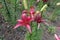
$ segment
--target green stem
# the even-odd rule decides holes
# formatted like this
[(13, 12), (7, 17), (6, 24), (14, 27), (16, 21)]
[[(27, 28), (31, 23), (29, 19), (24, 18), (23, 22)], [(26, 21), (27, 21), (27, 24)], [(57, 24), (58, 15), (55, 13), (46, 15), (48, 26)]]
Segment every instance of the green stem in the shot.
[[(36, 36), (37, 34), (37, 27), (35, 28), (36, 32)], [(38, 27), (38, 22), (37, 25)]]
[(15, 0), (15, 13), (16, 11), (16, 4), (17, 0)]
[(4, 2), (7, 12), (8, 17), (10, 17), (10, 13), (5, 0), (4, 1)]
[(46, 7), (47, 9), (47, 4), (45, 4), (41, 9), (40, 11), (42, 12)]
[[(30, 34), (30, 40), (32, 40), (32, 34)], [(31, 21), (31, 25), (32, 27), (32, 23)], [(32, 31), (32, 28), (31, 29)]]
[(30, 35), (30, 40), (32, 40), (31, 36), (33, 35), (31, 33)]

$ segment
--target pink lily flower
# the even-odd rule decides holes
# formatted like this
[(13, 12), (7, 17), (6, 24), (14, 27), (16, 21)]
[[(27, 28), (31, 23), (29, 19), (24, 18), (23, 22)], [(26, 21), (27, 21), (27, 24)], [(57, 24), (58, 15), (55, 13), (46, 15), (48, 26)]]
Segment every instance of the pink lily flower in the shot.
[(35, 10), (33, 6), (31, 6), (29, 11), (27, 10), (25, 10), (21, 13), (25, 14), (24, 13), (28, 15), (29, 14), (33, 21), (34, 19)]
[(37, 23), (41, 23), (42, 22), (42, 18), (40, 14), (39, 13), (37, 14), (36, 15), (34, 19)]
[(40, 23), (43, 23), (48, 26), (50, 25), (42, 18), (41, 13), (37, 13), (34, 19), (34, 22), (35, 20), (38, 24), (38, 30), (40, 27)]
[(42, 15), (41, 17), (40, 13), (39, 13), (35, 15), (34, 20), (35, 21), (38, 23), (38, 30), (40, 28), (40, 24), (42, 21)]
[(56, 34), (54, 34), (54, 37), (57, 39), (55, 40), (60, 40), (59, 36)]
[(33, 6), (31, 6), (30, 9), (30, 14), (32, 19), (34, 19), (35, 10)]
[(21, 18), (22, 16), (22, 19), (18, 19), (17, 22), (18, 22), (14, 28), (12, 29), (15, 29), (19, 27), (20, 26), (25, 26), (31, 34), (31, 30), (30, 23), (32, 21), (29, 15), (28, 17), (26, 14), (22, 14)]
[(25, 14), (23, 13), (27, 14), (29, 12), (27, 10), (23, 10), (22, 14)]

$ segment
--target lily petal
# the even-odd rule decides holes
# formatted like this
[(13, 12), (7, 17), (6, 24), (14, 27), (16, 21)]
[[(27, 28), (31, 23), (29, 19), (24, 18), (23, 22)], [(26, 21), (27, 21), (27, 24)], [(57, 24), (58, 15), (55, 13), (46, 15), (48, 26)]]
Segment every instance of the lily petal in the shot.
[(20, 26), (22, 25), (18, 23), (19, 24), (15, 24), (17, 25), (12, 29), (15, 29), (19, 27)]
[(33, 6), (31, 6), (30, 9), (30, 14), (34, 14), (35, 10)]
[(34, 18), (35, 10), (33, 6), (31, 6), (30, 9), (30, 13), (32, 20)]
[(43, 22), (45, 22), (45, 20), (43, 19), (40, 20)]
[(45, 25), (49, 26), (49, 25), (43, 18), (42, 21)]
[(56, 40), (60, 40), (58, 36), (56, 35), (58, 34), (54, 34), (54, 35), (56, 39)]
[(29, 26), (27, 23), (26, 27), (30, 33), (32, 33), (31, 30), (30, 24)]
[(32, 20), (32, 19), (29, 15), (28, 17), (28, 21), (31, 22)]
[(34, 15), (31, 14), (31, 18), (34, 19)]
[(46, 22), (42, 22), (46, 25), (48, 26), (50, 25)]
[(26, 19), (24, 18), (27, 18), (27, 16), (24, 12), (24, 15), (23, 13), (21, 17), (24, 21)]
[(23, 10), (22, 14), (25, 14), (23, 13), (27, 14), (29, 12), (27, 10)]
[(22, 22), (22, 20), (20, 19), (16, 20), (19, 22)]

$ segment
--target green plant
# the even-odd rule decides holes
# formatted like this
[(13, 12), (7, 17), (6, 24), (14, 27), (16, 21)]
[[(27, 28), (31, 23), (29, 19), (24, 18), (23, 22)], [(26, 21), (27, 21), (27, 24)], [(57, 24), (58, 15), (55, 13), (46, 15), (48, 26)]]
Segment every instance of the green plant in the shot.
[[(15, 29), (18, 28), (18, 30), (20, 29), (21, 30), (22, 28), (21, 29), (20, 28), (18, 28), (20, 26), (22, 27), (22, 26), (25, 26), (28, 30), (25, 36), (25, 40), (42, 40), (41, 38), (42, 38), (42, 33), (43, 33), (43, 27), (46, 27), (40, 23), (46, 24), (47, 26), (49, 26), (49, 27), (47, 27), (48, 28), (48, 31), (49, 33), (54, 34), (55, 33), (55, 27), (52, 26), (50, 27), (50, 25), (48, 25), (48, 23), (46, 22), (46, 20), (44, 20), (46, 18), (48, 20), (49, 19), (49, 21), (54, 21), (57, 20), (57, 16), (60, 15), (60, 9), (59, 9), (60, 7), (54, 5), (56, 5), (57, 0), (55, 1), (53, 0), (51, 3), (49, 2), (49, 5), (48, 5), (48, 1), (45, 1), (45, 0), (41, 0), (39, 2), (36, 2), (36, 0), (22, 0), (22, 3), (21, 0), (0, 0), (1, 3), (2, 3), (3, 7), (0, 9), (0, 11), (4, 17), (6, 22), (10, 23), (10, 25), (14, 25), (15, 24), (17, 25), (13, 29)], [(52, 8), (55, 10), (52, 12), (52, 14), (48, 17), (47, 14), (45, 13), (47, 11), (47, 9)], [(16, 22), (19, 22), (16, 24)], [(44, 3), (46, 3), (44, 4)], [(46, 8), (48, 8), (46, 9)], [(21, 18), (19, 19), (19, 18)], [(40, 26), (42, 26), (40, 27)], [(20, 3), (21, 2), (21, 3)], [(54, 6), (55, 6), (55, 7)], [(57, 7), (57, 8), (56, 8)], [(24, 10), (24, 11), (23, 10)], [(23, 12), (22, 12), (23, 11)], [(18, 19), (18, 20), (17, 19)], [(17, 20), (17, 21), (16, 21)], [(40, 24), (41, 24), (41, 25)], [(39, 27), (38, 27), (39, 26)], [(29, 32), (28, 32), (29, 31)]]
[(51, 26), (49, 28), (48, 26), (48, 31), (50, 34), (54, 34), (56, 29), (54, 28), (56, 27)]

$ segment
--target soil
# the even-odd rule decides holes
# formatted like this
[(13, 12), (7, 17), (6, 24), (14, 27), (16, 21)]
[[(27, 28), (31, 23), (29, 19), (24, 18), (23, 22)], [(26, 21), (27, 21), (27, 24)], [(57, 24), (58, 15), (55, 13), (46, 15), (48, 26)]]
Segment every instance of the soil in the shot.
[(7, 22), (5, 22), (3, 17), (0, 13), (0, 40), (24, 40), (25, 35), (26, 31), (25, 29), (18, 30), (16, 29), (14, 30), (12, 26)]

